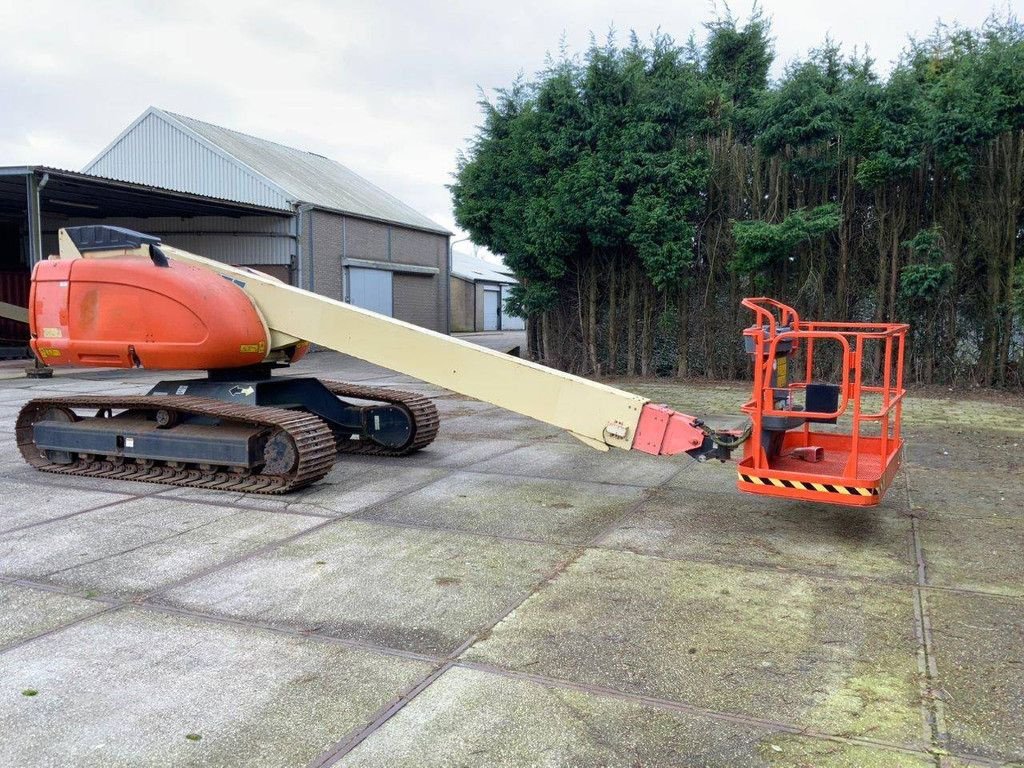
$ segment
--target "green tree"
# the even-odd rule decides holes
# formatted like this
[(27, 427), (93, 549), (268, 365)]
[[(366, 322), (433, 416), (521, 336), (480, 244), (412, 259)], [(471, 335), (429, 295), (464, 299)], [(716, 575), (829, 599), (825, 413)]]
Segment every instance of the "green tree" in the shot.
[(482, 101), (483, 123), (460, 160), (452, 189), (457, 221), (478, 242), (503, 255), (522, 281), (513, 300), (527, 317), (530, 353), (552, 365), (589, 373), (740, 375), (749, 365), (736, 340), (749, 319), (738, 307), (746, 291), (765, 292), (799, 306), (804, 315), (836, 320), (911, 321), (914, 331), (906, 364), (923, 382), (969, 377), (984, 384), (1010, 384), (1021, 368), (1012, 364), (1023, 327), (1019, 252), (1024, 224), (1024, 29), (1014, 16), (990, 18), (979, 30), (939, 26), (930, 37), (910, 43), (891, 73), (882, 79), (866, 54), (845, 55), (839, 43), (828, 38), (770, 83), (773, 54), (770, 24), (758, 9), (744, 22), (727, 13), (705, 25), (703, 42), (692, 35), (683, 47), (661, 33), (644, 42), (632, 34), (625, 45), (593, 42), (578, 58), (564, 52), (539, 72)]

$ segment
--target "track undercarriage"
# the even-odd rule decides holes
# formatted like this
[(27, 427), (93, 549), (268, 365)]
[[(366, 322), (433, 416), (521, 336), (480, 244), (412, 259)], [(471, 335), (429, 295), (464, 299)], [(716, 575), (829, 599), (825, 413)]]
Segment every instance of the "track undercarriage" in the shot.
[(86, 396), (34, 398), (19, 413), (16, 430), (20, 452), (29, 464), (42, 471), (254, 493), (280, 494), (311, 484), (328, 474), (337, 453), (401, 456), (415, 452), (432, 442), (438, 430), (438, 415), (431, 400), (415, 393), (308, 378), (271, 378), (268, 369), (252, 369), (243, 377), (227, 371), (212, 372), (207, 379), (159, 382), (147, 396)]

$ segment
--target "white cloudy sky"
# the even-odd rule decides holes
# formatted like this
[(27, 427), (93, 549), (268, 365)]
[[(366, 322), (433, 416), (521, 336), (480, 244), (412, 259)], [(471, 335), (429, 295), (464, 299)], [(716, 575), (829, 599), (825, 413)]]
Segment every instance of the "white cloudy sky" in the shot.
[[(633, 28), (644, 38), (657, 27), (683, 41), (715, 12), (711, 2), (597, 0), (397, 2), (392, 0), (297, 0), (71, 1), (0, 0), (0, 165), (43, 164), (78, 170), (150, 104), (332, 157), (357, 171), (441, 224), (456, 230), (447, 190), (459, 151), (478, 123), (478, 86), (489, 90), (509, 84), (519, 71), (535, 72), (563, 35), (573, 50), (585, 49), (591, 30), (602, 37), (612, 24), (622, 36)], [(837, 2), (764, 0), (763, 7), (772, 20), (777, 52), (776, 72), (830, 34), (848, 49), (867, 44), (882, 68), (900, 52), (908, 34), (927, 35), (937, 19), (977, 26), (994, 7), (983, 0), (864, 0)], [(1016, 12), (1023, 0), (995, 5), (999, 13)], [(749, 9), (749, 0), (733, 0), (732, 9), (742, 17)]]

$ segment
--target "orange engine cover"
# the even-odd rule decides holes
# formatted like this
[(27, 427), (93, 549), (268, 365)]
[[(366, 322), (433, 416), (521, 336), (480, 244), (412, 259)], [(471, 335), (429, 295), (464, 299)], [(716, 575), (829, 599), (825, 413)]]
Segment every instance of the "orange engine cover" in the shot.
[(38, 359), (51, 366), (140, 367), (155, 369), (208, 369), (241, 367), (260, 363), (266, 355), (269, 342), (267, 327), (250, 298), (236, 285), (214, 273), (193, 266), (172, 261), (164, 268), (145, 258), (127, 257), (44, 261), (37, 264), (33, 273), (30, 301), (31, 346)]

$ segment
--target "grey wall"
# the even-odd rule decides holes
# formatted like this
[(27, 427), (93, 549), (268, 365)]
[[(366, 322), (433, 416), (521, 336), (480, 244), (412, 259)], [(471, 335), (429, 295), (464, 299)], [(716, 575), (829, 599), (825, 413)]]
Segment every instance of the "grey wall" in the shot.
[(343, 301), (342, 287), (341, 260), (343, 225), (343, 217), (330, 213), (313, 210), (306, 216), (307, 232), (311, 229), (312, 235), (311, 247), (308, 233), (304, 245), (309, 253), (306, 263), (312, 263), (312, 286), (308, 280), (304, 288), (308, 288), (322, 295)]
[(44, 256), (58, 251), (57, 230), (62, 227), (95, 224), (118, 226), (158, 236), (167, 244), (229, 264), (251, 266), (275, 266), (273, 273), (278, 276), (291, 262), (296, 246), (290, 234), (291, 216), (213, 217), (92, 218), (82, 217), (71, 218), (45, 213), (42, 218)]
[(434, 330), (444, 330), (444, 309), (443, 296), (439, 290), (439, 276), (394, 273), (394, 301), (393, 314), (395, 318)]
[(451, 301), (450, 325), (452, 333), (469, 332), (476, 330), (475, 319), (475, 286), (472, 282), (453, 276), (450, 279)]
[[(314, 291), (344, 301), (346, 297), (342, 258), (378, 263), (378, 267), (394, 272), (393, 314), (397, 318), (435, 330), (447, 332), (447, 237), (321, 210), (314, 210), (305, 215), (307, 223), (303, 246), (310, 254)], [(435, 268), (439, 271), (434, 275), (402, 273), (402, 265)]]
[[(388, 225), (349, 217), (338, 216), (339, 219), (344, 219), (344, 233), (345, 237), (343, 251), (345, 257), (381, 261), (389, 261)], [(319, 215), (336, 215), (315, 212)]]

